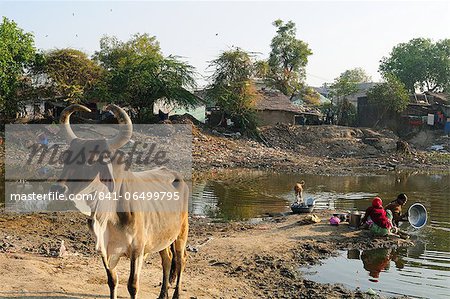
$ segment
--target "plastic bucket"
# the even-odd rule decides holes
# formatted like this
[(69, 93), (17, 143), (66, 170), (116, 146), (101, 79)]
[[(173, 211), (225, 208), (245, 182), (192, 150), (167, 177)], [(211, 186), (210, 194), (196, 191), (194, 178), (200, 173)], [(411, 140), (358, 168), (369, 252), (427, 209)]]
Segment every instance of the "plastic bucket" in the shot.
[(408, 211), (408, 220), (411, 225), (416, 229), (421, 228), (426, 224), (427, 220), (427, 211), (425, 207), (421, 204), (420, 203), (416, 203), (412, 205), (411, 205)]

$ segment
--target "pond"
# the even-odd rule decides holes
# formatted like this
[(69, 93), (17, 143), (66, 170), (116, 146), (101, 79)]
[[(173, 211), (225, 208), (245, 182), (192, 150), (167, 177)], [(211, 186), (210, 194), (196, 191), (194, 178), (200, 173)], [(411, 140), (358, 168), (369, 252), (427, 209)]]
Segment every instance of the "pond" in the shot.
[(450, 298), (450, 256), (448, 252), (441, 252), (427, 249), (425, 244), (420, 243), (414, 247), (395, 249), (376, 249), (363, 251), (355, 250), (350, 250), (346, 252), (340, 252), (338, 257), (329, 258), (322, 264), (301, 270), (305, 278), (322, 283), (341, 283), (352, 289), (359, 289), (364, 292), (370, 288), (379, 294), (390, 296), (406, 295), (417, 298)]
[(420, 202), (427, 208), (429, 219), (427, 226), (419, 230), (414, 230), (406, 222), (401, 227), (413, 235), (417, 245), (407, 249), (341, 252), (339, 256), (324, 261), (323, 265), (317, 265), (310, 269), (303, 269), (307, 278), (318, 282), (341, 283), (352, 289), (360, 287), (363, 292), (369, 288), (388, 295), (403, 294), (420, 298), (450, 298), (450, 174), (418, 174), (411, 172), (398, 173), (376, 176), (330, 176), (282, 174), (266, 172), (232, 171), (223, 178), (205, 180), (194, 183), (192, 201), (190, 205), (191, 213), (226, 220), (239, 220), (259, 217), (269, 212), (288, 212), (290, 203), (294, 200), (292, 189), (296, 181), (305, 180), (304, 198), (311, 197), (316, 199), (318, 208), (327, 208), (345, 210), (365, 210), (375, 195), (380, 196), (385, 204), (393, 200), (400, 193), (406, 193), (409, 199), (407, 207), (415, 202)]

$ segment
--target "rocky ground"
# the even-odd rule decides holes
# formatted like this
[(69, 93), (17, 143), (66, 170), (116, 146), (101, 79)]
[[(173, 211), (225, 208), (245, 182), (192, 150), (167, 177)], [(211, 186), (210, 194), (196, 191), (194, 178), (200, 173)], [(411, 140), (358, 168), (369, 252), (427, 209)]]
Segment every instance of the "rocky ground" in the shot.
[[(240, 168), (263, 169), (287, 172), (325, 174), (364, 174), (406, 169), (425, 169), (429, 171), (448, 171), (450, 167), (450, 139), (438, 134), (429, 136), (424, 140), (423, 136), (417, 144), (414, 139), (408, 142), (410, 153), (397, 150), (397, 143), (399, 139), (393, 132), (386, 130), (380, 131), (364, 128), (357, 128), (334, 126), (298, 126), (279, 125), (260, 128), (261, 140), (248, 139), (236, 134), (221, 132), (200, 127), (194, 127), (193, 131), (194, 141), (193, 154), (194, 170), (201, 170), (215, 168)], [(435, 144), (442, 145), (442, 150), (434, 151), (429, 148)]]
[[(174, 123), (192, 124), (193, 141), (192, 148), (192, 165), (194, 172), (215, 169), (244, 168), (299, 173), (330, 174), (355, 174), (362, 175), (370, 173), (382, 173), (389, 171), (409, 169), (441, 172), (450, 170), (450, 138), (442, 135), (439, 131), (423, 131), (403, 143), (408, 147), (408, 152), (396, 150), (399, 139), (392, 131), (329, 125), (315, 126), (301, 126), (279, 125), (263, 127), (259, 128), (259, 138), (247, 138), (238, 133), (230, 132), (220, 128), (209, 128), (187, 117), (183, 116), (174, 119)], [(185, 169), (186, 157), (190, 157), (191, 153), (184, 143), (180, 145), (176, 142), (169, 142), (167, 150), (176, 169)], [(25, 144), (19, 142), (8, 157), (10, 164), (21, 164), (24, 159), (28, 159), (30, 153)], [(148, 134), (143, 135), (136, 132), (132, 139), (158, 142), (159, 137)], [(22, 140), (32, 140), (35, 136), (18, 136)], [(0, 167), (2, 170), (2, 159), (3, 150), (0, 150)], [(87, 130), (87, 136), (92, 135), (92, 131)], [(158, 146), (164, 146), (159, 141)]]
[[(190, 218), (190, 236), (188, 244), (189, 258), (184, 279), (183, 298), (369, 298), (365, 291), (349, 290), (340, 285), (319, 284), (303, 278), (300, 266), (312, 265), (335, 254), (337, 249), (357, 248), (362, 249), (386, 247), (410, 246), (413, 242), (393, 237), (372, 238), (366, 231), (353, 231), (345, 224), (338, 227), (330, 226), (326, 221), (331, 211), (321, 211), (316, 215), (323, 220), (318, 223), (308, 222), (303, 215), (283, 215), (267, 218), (259, 224), (237, 223), (214, 223), (205, 218)], [(4, 214), (0, 216), (0, 276), (2, 280), (0, 287), (0, 298), (104, 298), (108, 293), (105, 274), (98, 256), (93, 250), (93, 240), (86, 225), (86, 217), (77, 213), (61, 213), (57, 214), (30, 214), (24, 215)], [(159, 291), (161, 269), (158, 255), (153, 255), (144, 266), (141, 282), (141, 297), (156, 297)], [(127, 297), (125, 283), (129, 265), (124, 259), (119, 265), (119, 275), (122, 282), (118, 295)], [(66, 251), (60, 258), (61, 240), (65, 243)]]

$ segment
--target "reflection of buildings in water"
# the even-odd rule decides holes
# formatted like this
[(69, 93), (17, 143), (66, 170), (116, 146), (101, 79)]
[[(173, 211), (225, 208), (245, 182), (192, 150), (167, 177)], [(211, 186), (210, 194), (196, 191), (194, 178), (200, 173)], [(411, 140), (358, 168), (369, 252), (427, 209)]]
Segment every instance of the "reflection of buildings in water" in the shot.
[[(408, 178), (411, 176), (412, 172), (408, 171), (403, 171), (405, 172), (399, 171), (401, 172), (396, 172), (395, 175), (394, 180), (395, 178), (394, 185), (395, 187), (396, 185), (396, 189), (405, 189), (407, 185), (408, 181)], [(401, 188), (402, 187), (404, 188)]]
[(218, 199), (215, 195), (213, 191), (208, 188), (208, 182), (206, 181), (201, 182), (197, 181), (192, 187), (192, 194), (191, 199), (188, 206), (189, 213), (196, 215), (209, 215), (217, 207)]

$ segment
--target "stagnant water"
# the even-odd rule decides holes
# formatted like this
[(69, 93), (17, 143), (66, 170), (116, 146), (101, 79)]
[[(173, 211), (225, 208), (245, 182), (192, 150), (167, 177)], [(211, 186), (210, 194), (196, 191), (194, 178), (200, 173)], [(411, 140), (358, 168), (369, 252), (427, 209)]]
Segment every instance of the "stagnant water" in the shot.
[(401, 227), (413, 235), (417, 246), (407, 249), (341, 252), (339, 256), (325, 260), (323, 264), (309, 269), (302, 269), (308, 279), (329, 283), (341, 283), (352, 289), (359, 288), (364, 292), (369, 288), (387, 295), (404, 294), (420, 298), (450, 298), (450, 174), (438, 175), (415, 174), (410, 172), (391, 174), (380, 176), (330, 176), (282, 174), (263, 172), (235, 171), (229, 173), (225, 179), (214, 179), (197, 182), (193, 187), (193, 196), (190, 208), (192, 214), (205, 215), (226, 220), (239, 220), (256, 218), (268, 212), (289, 212), (289, 204), (294, 200), (292, 190), (294, 183), (302, 179), (306, 181), (305, 197), (315, 197), (318, 208), (332, 208), (348, 210), (365, 210), (375, 195), (379, 196), (387, 203), (395, 198), (398, 193), (406, 193), (409, 198), (407, 206), (415, 202), (421, 202), (428, 210), (429, 222), (425, 228), (415, 231), (406, 222)]

